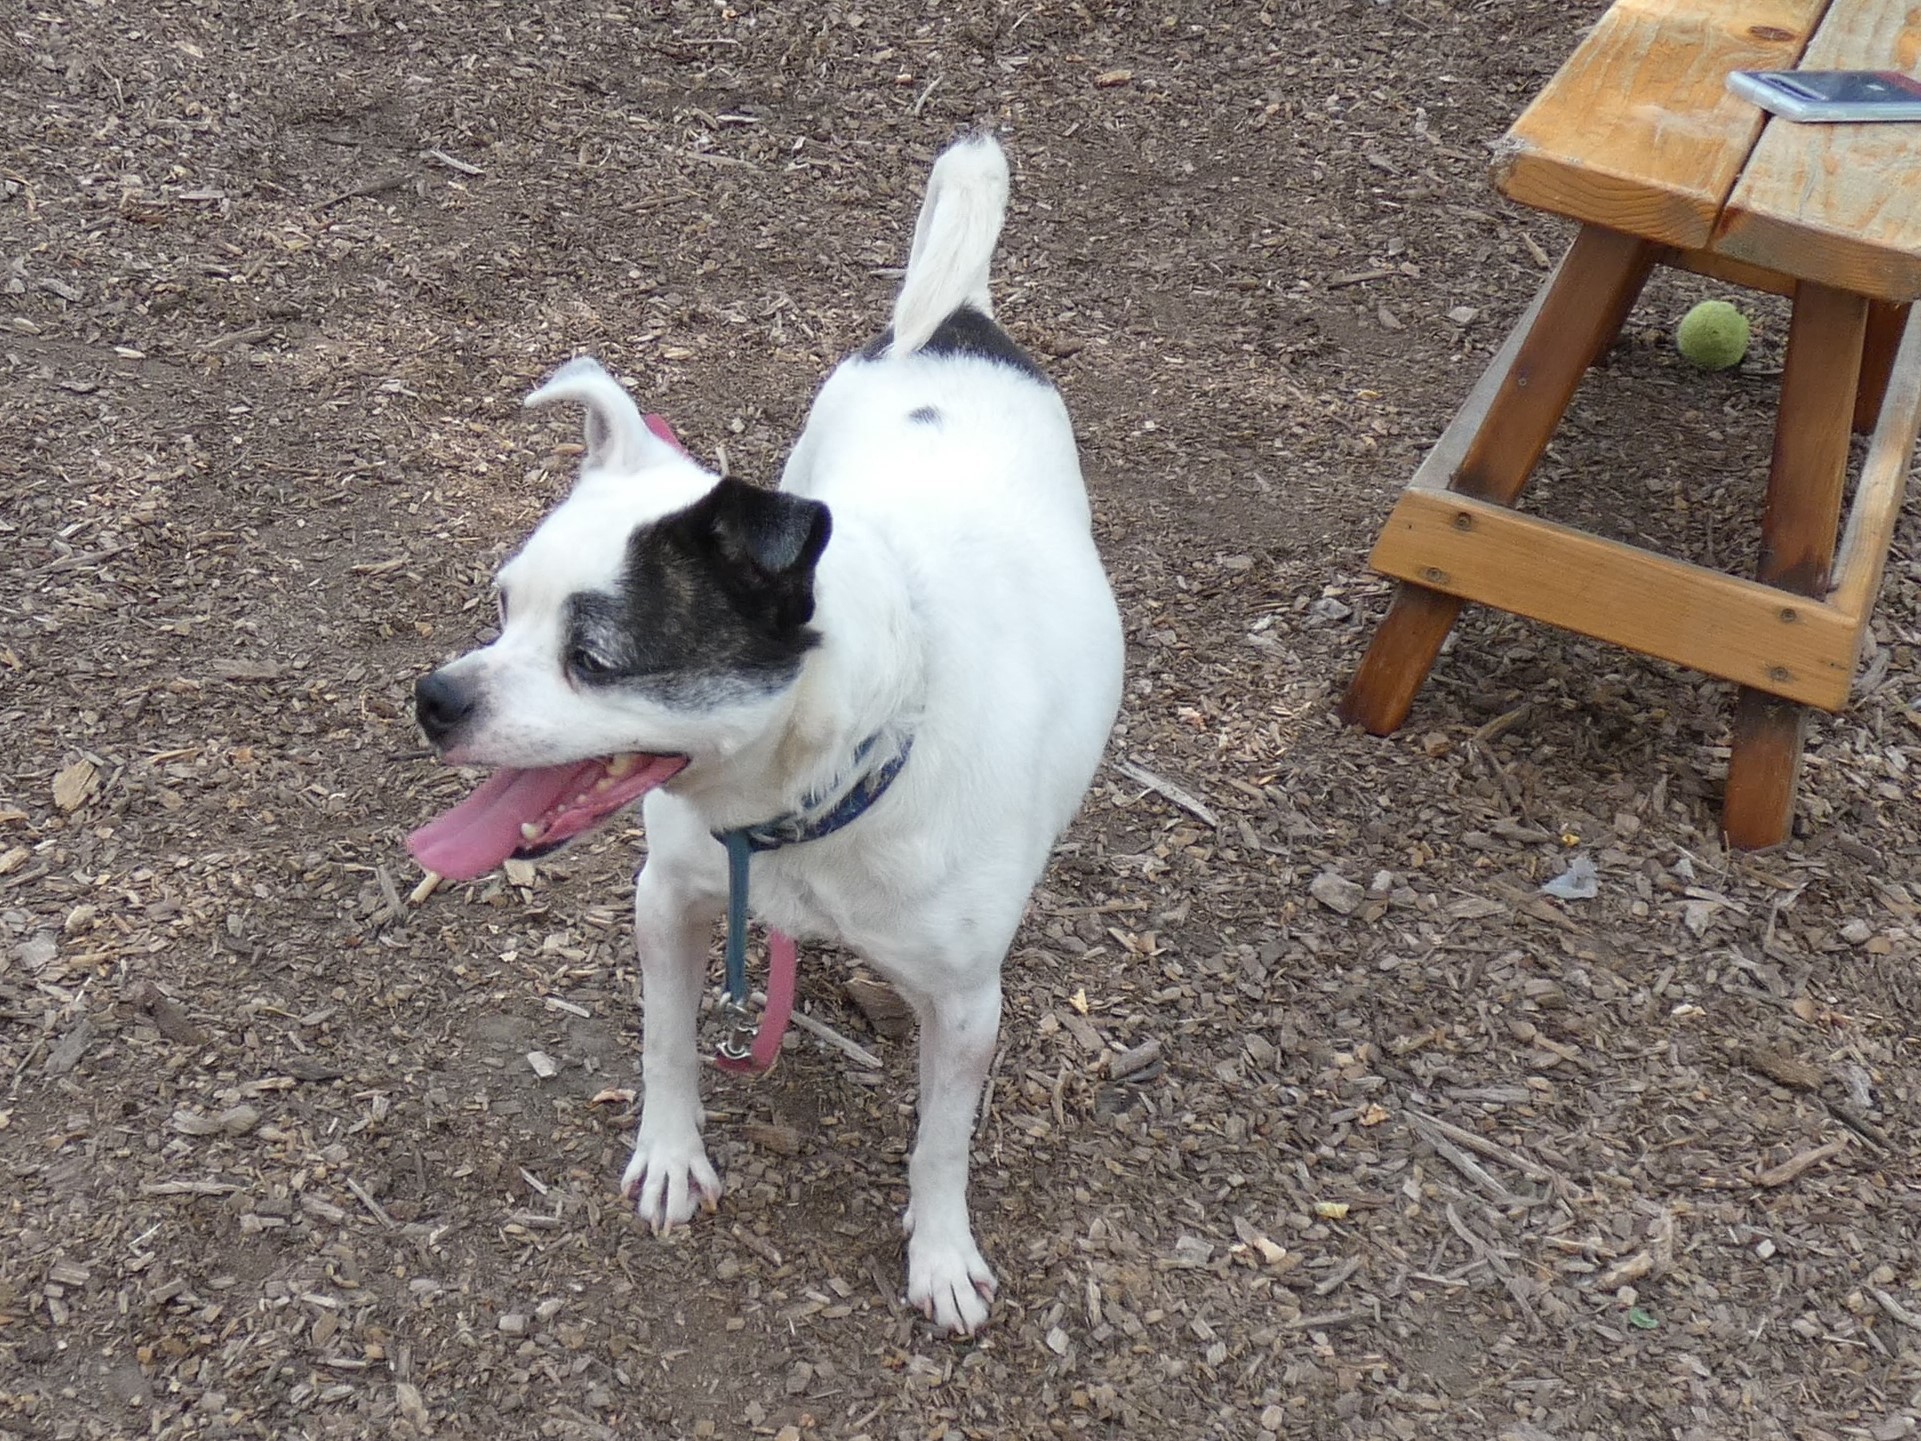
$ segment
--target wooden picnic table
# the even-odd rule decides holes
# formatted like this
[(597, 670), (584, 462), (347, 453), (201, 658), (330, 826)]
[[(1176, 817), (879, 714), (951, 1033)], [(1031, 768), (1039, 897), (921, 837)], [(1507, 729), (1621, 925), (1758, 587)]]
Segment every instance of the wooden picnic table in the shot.
[[(1464, 602), (1491, 604), (1738, 683), (1723, 823), (1730, 844), (1753, 849), (1788, 837), (1808, 707), (1844, 708), (1900, 507), (1921, 412), (1921, 196), (1921, 123), (1799, 125), (1771, 117), (1724, 86), (1732, 69), (1921, 69), (1921, 6), (1887, 0), (1618, 0), (1507, 134), (1494, 161), (1495, 182), (1512, 199), (1580, 222), (1573, 244), (1394, 508), (1369, 561), (1402, 583), (1345, 697), (1343, 715), (1379, 735), (1402, 724)], [(1676, 267), (1793, 299), (1756, 577), (1736, 577), (1513, 511), (1588, 367), (1613, 341), (1655, 264)], [(1852, 431), (1871, 434), (1844, 532), (1841, 521)]]

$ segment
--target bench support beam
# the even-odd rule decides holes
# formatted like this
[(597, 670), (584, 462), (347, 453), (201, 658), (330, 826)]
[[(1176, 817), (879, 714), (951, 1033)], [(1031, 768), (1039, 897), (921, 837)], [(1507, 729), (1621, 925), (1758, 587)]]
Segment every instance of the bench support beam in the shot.
[[(1588, 225), (1581, 230), (1547, 288), (1497, 388), (1477, 392), (1484, 408), (1479, 415), (1463, 414), (1468, 441), (1448, 484), (1462, 494), (1509, 507), (1518, 499), (1588, 368), (1614, 340), (1646, 281), (1660, 247), (1616, 231)], [(1462, 607), (1459, 596), (1404, 582), (1347, 693), (1340, 713), (1375, 735), (1389, 734), (1403, 723)]]
[[(1868, 334), (1869, 302), (1863, 297), (1807, 281), (1798, 288), (1790, 329), (1763, 524), (1757, 578), (1765, 584), (1811, 597), (1825, 596), (1838, 532), (1858, 386)], [(1723, 826), (1731, 845), (1751, 849), (1779, 844), (1788, 837), (1804, 747), (1806, 712), (1800, 705), (1744, 685), (1737, 700)]]
[[(1775, 845), (1788, 836), (1804, 738), (1805, 704), (1835, 711), (1845, 706), (1921, 424), (1921, 307), (1884, 303), (1810, 281), (1787, 285), (1795, 299), (1756, 580), (1745, 580), (1511, 511), (1584, 373), (1618, 331), (1653, 262), (1688, 267), (1689, 256), (1589, 226), (1581, 235), (1411, 480), (1370, 555), (1372, 567), (1403, 582), (1341, 705), (1344, 717), (1379, 735), (1402, 724), (1462, 605), (1472, 599), (1731, 680), (1739, 684), (1724, 822), (1730, 843), (1746, 849)], [(1873, 432), (1837, 561), (1836, 545), (1853, 429)]]

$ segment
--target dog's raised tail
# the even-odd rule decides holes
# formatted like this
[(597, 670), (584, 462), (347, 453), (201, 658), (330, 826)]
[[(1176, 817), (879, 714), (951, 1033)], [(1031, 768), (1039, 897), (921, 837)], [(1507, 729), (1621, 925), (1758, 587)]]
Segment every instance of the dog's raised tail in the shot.
[(1002, 227), (1009, 193), (1009, 171), (1003, 151), (993, 136), (981, 132), (951, 145), (935, 162), (915, 229), (906, 275), (893, 312), (893, 355), (909, 355), (925, 344), (941, 323), (960, 306), (969, 305), (990, 317), (989, 266)]

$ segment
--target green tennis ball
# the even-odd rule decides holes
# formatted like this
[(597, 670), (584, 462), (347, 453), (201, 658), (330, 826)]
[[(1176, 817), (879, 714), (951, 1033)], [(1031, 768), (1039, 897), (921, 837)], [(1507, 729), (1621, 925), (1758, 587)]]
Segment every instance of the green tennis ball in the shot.
[(1686, 313), (1675, 332), (1676, 344), (1683, 357), (1696, 366), (1708, 370), (1724, 370), (1739, 364), (1745, 355), (1750, 337), (1749, 321), (1736, 306), (1726, 300), (1708, 300), (1696, 305)]

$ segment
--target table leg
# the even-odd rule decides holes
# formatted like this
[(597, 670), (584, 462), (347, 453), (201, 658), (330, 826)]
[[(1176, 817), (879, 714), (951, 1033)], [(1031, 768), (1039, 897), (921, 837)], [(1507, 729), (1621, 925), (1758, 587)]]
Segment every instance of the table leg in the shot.
[[(1493, 400), (1449, 486), (1454, 491), (1511, 506), (1519, 497), (1586, 372), (1618, 334), (1652, 267), (1658, 247), (1630, 235), (1585, 225), (1568, 252), (1500, 390)], [(1346, 720), (1380, 736), (1402, 724), (1464, 602), (1458, 598), (1403, 582), (1348, 689), (1340, 711)]]
[[(1851, 429), (1869, 326), (1870, 302), (1861, 296), (1805, 281), (1798, 288), (1790, 330), (1763, 522), (1759, 581), (1815, 598), (1826, 593), (1844, 491)], [(1723, 823), (1729, 844), (1746, 850), (1774, 845), (1787, 839), (1802, 757), (1805, 721), (1804, 707), (1744, 686), (1737, 699)]]
[(1908, 305), (1873, 300), (1869, 306), (1863, 363), (1854, 408), (1853, 428), (1856, 433), (1871, 434), (1878, 423), (1882, 401), (1892, 372), (1896, 353), (1904, 334), (1909, 310)]

